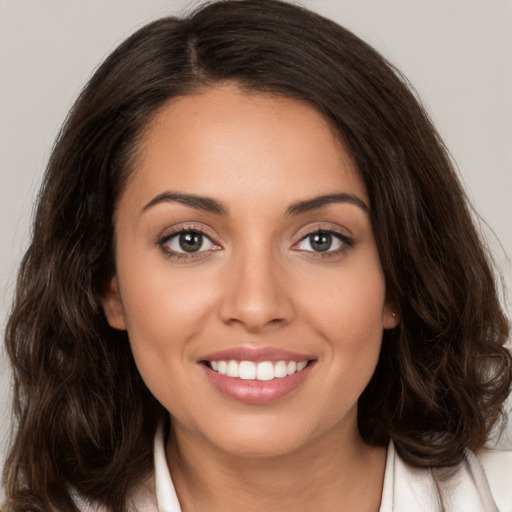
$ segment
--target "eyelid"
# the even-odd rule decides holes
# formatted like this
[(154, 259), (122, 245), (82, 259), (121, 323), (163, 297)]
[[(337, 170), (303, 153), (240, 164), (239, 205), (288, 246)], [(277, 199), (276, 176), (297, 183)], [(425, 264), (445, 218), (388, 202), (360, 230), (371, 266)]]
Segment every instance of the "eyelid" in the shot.
[(202, 223), (196, 222), (181, 222), (179, 223), (168, 227), (161, 231), (156, 240), (157, 243), (165, 239), (167, 239), (179, 233), (186, 232), (190, 232), (190, 231), (199, 233), (211, 239), (216, 242), (219, 246), (222, 241), (222, 237), (215, 231), (210, 227)]
[(309, 226), (303, 230), (301, 230), (301, 234), (299, 236), (299, 241), (304, 239), (311, 235), (316, 233), (323, 232), (332, 234), (337, 235), (343, 239), (352, 240), (353, 235), (351, 233), (348, 229), (340, 226), (336, 226), (331, 224), (321, 223), (317, 223)]

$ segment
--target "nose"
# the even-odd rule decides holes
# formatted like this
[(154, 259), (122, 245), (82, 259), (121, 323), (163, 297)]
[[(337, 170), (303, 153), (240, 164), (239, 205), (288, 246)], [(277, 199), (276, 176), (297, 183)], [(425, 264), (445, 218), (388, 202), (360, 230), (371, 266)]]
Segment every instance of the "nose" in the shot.
[(261, 251), (247, 251), (248, 253), (237, 255), (230, 263), (225, 280), (224, 292), (220, 306), (220, 315), (223, 322), (234, 325), (238, 325), (250, 332), (263, 332), (276, 327), (286, 325), (293, 319), (294, 309), (290, 293), (290, 281), (287, 277), (286, 272), (278, 258), (269, 251), (265, 254)]

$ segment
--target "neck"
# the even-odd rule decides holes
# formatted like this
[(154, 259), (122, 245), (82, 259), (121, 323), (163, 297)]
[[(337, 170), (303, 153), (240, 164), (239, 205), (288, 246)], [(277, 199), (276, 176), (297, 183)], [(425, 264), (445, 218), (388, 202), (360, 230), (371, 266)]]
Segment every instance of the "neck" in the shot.
[(357, 510), (361, 512), (378, 512), (380, 504), (385, 466), (386, 452), (384, 448), (367, 446), (361, 438), (356, 428), (349, 432), (336, 428), (306, 446), (289, 453), (263, 457), (246, 457), (225, 452), (175, 426), (167, 446), (167, 457), (173, 480), (183, 512), (200, 510), (206, 512), (229, 511), (233, 510), (279, 512), (283, 510), (293, 510), (297, 512), (316, 510)]

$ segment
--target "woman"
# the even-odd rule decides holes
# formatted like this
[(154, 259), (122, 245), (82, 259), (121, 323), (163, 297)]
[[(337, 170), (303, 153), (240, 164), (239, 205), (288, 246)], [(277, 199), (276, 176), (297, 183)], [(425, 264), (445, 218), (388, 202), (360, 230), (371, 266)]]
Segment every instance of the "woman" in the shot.
[(497, 300), (493, 274), (469, 214), (463, 192), (434, 128), (395, 70), (361, 40), (328, 20), (284, 2), (264, 0), (211, 3), (185, 19), (165, 18), (146, 26), (127, 40), (99, 68), (73, 108), (51, 156), (34, 221), (33, 239), (20, 270), (16, 300), (5, 335), (15, 375), (15, 409), (19, 423), (4, 474), (10, 510), (184, 510), (441, 510), (510, 510), (512, 500), (503, 482), (512, 464), (510, 454), (482, 449), (492, 428), (498, 424), (511, 383), (511, 356), (504, 347), (509, 327)]

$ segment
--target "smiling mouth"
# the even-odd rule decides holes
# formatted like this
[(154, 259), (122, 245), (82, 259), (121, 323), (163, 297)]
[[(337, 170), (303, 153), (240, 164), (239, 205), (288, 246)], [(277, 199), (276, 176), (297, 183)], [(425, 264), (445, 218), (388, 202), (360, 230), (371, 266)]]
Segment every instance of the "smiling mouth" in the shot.
[(304, 370), (313, 361), (287, 361), (283, 360), (277, 361), (264, 361), (256, 362), (245, 360), (240, 361), (234, 360), (214, 360), (210, 361), (206, 360), (201, 362), (210, 369), (217, 373), (228, 377), (237, 378), (242, 380), (271, 381), (275, 379), (282, 379), (300, 372)]
[(254, 347), (241, 345), (220, 350), (200, 356), (197, 361), (204, 375), (212, 386), (223, 395), (231, 399), (251, 405), (260, 405), (270, 403), (286, 397), (302, 386), (307, 380), (318, 360), (311, 354), (300, 353), (273, 346), (264, 346)]

